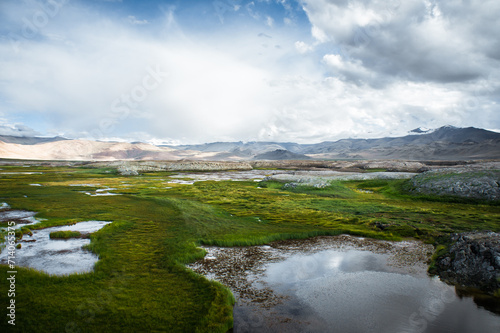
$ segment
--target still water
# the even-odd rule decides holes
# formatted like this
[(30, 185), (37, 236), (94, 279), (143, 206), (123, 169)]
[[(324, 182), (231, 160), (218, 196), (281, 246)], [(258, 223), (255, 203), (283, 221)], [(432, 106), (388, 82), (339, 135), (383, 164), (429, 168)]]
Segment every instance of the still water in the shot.
[[(275, 309), (275, 314), (284, 318), (288, 316), (293, 318), (297, 325), (284, 325), (287, 331), (330, 332), (360, 333), (365, 332), (383, 332), (387, 333), (418, 332), (500, 332), (500, 316), (478, 307), (471, 298), (459, 298), (456, 294), (454, 288), (443, 283), (437, 278), (431, 278), (421, 274), (406, 274), (387, 265), (388, 255), (372, 253), (367, 251), (323, 251), (310, 255), (294, 255), (281, 262), (269, 264), (266, 268), (264, 281), (277, 292), (288, 296), (287, 300)], [(278, 325), (268, 331), (280, 332)], [(262, 331), (267, 331), (262, 320)]]
[(301, 332), (382, 333), (451, 332), (455, 333), (476, 332), (500, 332), (499, 301), (492, 298), (486, 298), (487, 309), (477, 304), (478, 298), (458, 296), (454, 287), (441, 282), (439, 278), (427, 276), (425, 262), (432, 251), (417, 242), (384, 242), (343, 236), (314, 240), (296, 241), (268, 246), (235, 248), (205, 247), (208, 253), (205, 259), (189, 266), (194, 270), (226, 285), (233, 291), (237, 300), (234, 309), (234, 332)]
[[(23, 235), (23, 239), (19, 242), (22, 247), (15, 250), (15, 257), (13, 260), (16, 266), (29, 267), (55, 275), (65, 275), (75, 273), (80, 273), (92, 271), (94, 265), (99, 258), (93, 253), (84, 249), (83, 246), (90, 243), (90, 239), (81, 238), (61, 239), (49, 239), (50, 232), (68, 230), (81, 232), (82, 234), (95, 232), (111, 222), (103, 221), (87, 221), (68, 226), (53, 227), (37, 230), (33, 230), (33, 236)], [(7, 248), (5, 247), (0, 254), (0, 263), (7, 264)]]

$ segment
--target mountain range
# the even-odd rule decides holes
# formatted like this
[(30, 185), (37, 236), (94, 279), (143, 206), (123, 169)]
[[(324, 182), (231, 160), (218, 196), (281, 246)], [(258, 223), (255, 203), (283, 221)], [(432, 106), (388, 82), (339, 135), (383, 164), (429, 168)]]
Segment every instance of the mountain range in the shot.
[(186, 159), (195, 160), (226, 160), (233, 161), (256, 160), (291, 160), (314, 159), (390, 159), (413, 160), (453, 160), (476, 159), (500, 159), (500, 133), (472, 127), (458, 128), (451, 126), (445, 126), (434, 130), (419, 128), (411, 131), (408, 135), (400, 137), (387, 137), (375, 139), (344, 139), (336, 141), (329, 141), (313, 144), (301, 144), (290, 142), (218, 142), (194, 145), (160, 146), (144, 143), (105, 142), (57, 137), (52, 138), (0, 136), (0, 158), (9, 159), (53, 160), (178, 160)]

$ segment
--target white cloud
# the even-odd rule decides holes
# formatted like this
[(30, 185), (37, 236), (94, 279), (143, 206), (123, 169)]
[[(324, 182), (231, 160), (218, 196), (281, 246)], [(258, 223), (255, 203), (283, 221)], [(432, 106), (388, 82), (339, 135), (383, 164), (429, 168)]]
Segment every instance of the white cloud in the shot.
[(255, 4), (253, 1), (246, 4), (245, 7), (248, 13), (253, 19), (258, 20), (262, 17), (261, 16), (260, 13), (255, 11)]
[(365, 66), (370, 67), (383, 75), (411, 75), (410, 79), (443, 82), (459, 82), (475, 79), (485, 75), (499, 59), (492, 60), (492, 50), (500, 51), (497, 37), (500, 30), (500, 22), (490, 13), (496, 9), (500, 10), (500, 4), (489, 1), (488, 5), (479, 1), (472, 1), (465, 3), (449, 1), (425, 1), (419, 0), (397, 1), (374, 1), (360, 0), (331, 2), (326, 0), (304, 0), (304, 6), (312, 25), (312, 35), (321, 43), (334, 42), (341, 48), (340, 53), (345, 57), (352, 57), (362, 60)]
[[(288, 51), (277, 48), (269, 49), (265, 55), (257, 36), (252, 30), (248, 32), (252, 37), (242, 39), (240, 34), (227, 34), (211, 39), (186, 37), (172, 11), (165, 13), (163, 38), (153, 38), (137, 32), (118, 22), (100, 19), (98, 15), (88, 15), (78, 20), (72, 17), (70, 26), (64, 22), (55, 22), (67, 27), (64, 31), (57, 29), (61, 39), (42, 43), (26, 40), (15, 57), (11, 56), (12, 52), (8, 43), (0, 43), (0, 62), (5, 65), (5, 70), (0, 73), (0, 81), (10, 83), (3, 87), (1, 93), (11, 103), (0, 105), (0, 111), (12, 115), (17, 111), (33, 110), (51, 120), (47, 131), (58, 132), (62, 129), (73, 136), (89, 134), (101, 138), (141, 131), (148, 132), (157, 137), (198, 141), (234, 137), (255, 138), (259, 128), (265, 123), (267, 114), (274, 112), (269, 102), (272, 98), (266, 88), (266, 81), (285, 68), (270, 62)], [(158, 68), (170, 74), (154, 89), (144, 90), (145, 82), (150, 85), (154, 82), (148, 78), (148, 67)], [(133, 108), (125, 103), (135, 93), (141, 101), (132, 100)], [(142, 99), (141, 91), (146, 91), (146, 96)]]
[(295, 141), (307, 142), (339, 139), (345, 137), (375, 137), (389, 133), (404, 135), (409, 129), (424, 126), (433, 128), (448, 124), (458, 125), (463, 117), (462, 110), (453, 107), (463, 99), (463, 93), (449, 90), (436, 84), (414, 83), (402, 83), (393, 84), (383, 90), (345, 82), (340, 78), (329, 77), (322, 80), (309, 80), (299, 77), (290, 77), (274, 84), (276, 102), (280, 105), (287, 99), (286, 107), (281, 108), (261, 131), (259, 140), (286, 140), (290, 138), (301, 138)]
[(273, 17), (267, 16), (266, 21), (267, 26), (268, 26), (272, 28), (274, 24), (274, 19), (272, 18)]
[(142, 20), (137, 19), (135, 16), (129, 15), (127, 18), (128, 22), (134, 25), (142, 25), (150, 23), (146, 19)]
[(318, 28), (318, 27), (313, 25), (311, 29), (311, 33), (314, 38), (320, 43), (325, 43), (331, 40), (329, 38), (327, 35), (323, 30)]
[(386, 76), (381, 75), (363, 64), (362, 60), (352, 58), (344, 59), (341, 55), (335, 54), (327, 54), (323, 56), (323, 62), (329, 70), (330, 75), (342, 78), (342, 81), (354, 83), (358, 85), (369, 85), (375, 87), (380, 88), (393, 81)]
[(314, 47), (302, 41), (296, 41), (294, 45), (295, 45), (295, 47), (299, 53), (304, 54), (312, 51), (313, 49), (314, 51)]

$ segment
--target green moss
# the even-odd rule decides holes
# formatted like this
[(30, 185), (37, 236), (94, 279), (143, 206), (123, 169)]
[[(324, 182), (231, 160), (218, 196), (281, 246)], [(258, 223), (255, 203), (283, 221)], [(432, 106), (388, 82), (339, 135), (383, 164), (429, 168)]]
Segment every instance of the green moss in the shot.
[(387, 169), (385, 168), (371, 168), (367, 169), (364, 169), (368, 172), (387, 172)]
[(26, 227), (22, 227), (15, 230), (15, 235), (16, 239), (22, 239), (24, 235), (32, 235), (32, 231), (28, 228)]
[(439, 259), (448, 253), (449, 245), (440, 244), (438, 245), (437, 245), (435, 250), (431, 258), (431, 260), (428, 268), (428, 272), (431, 274), (437, 274), (437, 270), (436, 263), (438, 259)]

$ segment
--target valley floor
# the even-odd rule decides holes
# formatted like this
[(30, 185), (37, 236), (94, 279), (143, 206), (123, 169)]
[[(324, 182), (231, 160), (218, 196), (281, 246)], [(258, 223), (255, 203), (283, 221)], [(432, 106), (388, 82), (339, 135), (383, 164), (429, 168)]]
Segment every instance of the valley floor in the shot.
[[(17, 268), (15, 303), (16, 326), (11, 326), (4, 318), (0, 323), (1, 331), (54, 332), (129, 332), (152, 331), (185, 332), (225, 332), (233, 326), (232, 309), (234, 298), (229, 289), (189, 270), (185, 265), (203, 257), (205, 253), (199, 245), (236, 246), (260, 245), (279, 240), (345, 234), (388, 240), (416, 239), (436, 246), (445, 241), (450, 233), (477, 230), (500, 231), (500, 207), (497, 201), (471, 200), (458, 197), (441, 197), (408, 191), (409, 179), (371, 179), (331, 180), (319, 186), (309, 183), (288, 186), (274, 178), (272, 169), (258, 181), (250, 179), (238, 181), (209, 179), (190, 183), (190, 173), (182, 173), (183, 178), (176, 177), (177, 172), (159, 171), (130, 176), (119, 174), (115, 166), (75, 165), (18, 165), (0, 165), (0, 204), (5, 203), (11, 209), (34, 211), (41, 222), (30, 226), (31, 230), (59, 225), (66, 225), (89, 220), (113, 222), (91, 235), (89, 249), (100, 257), (92, 273), (54, 276), (27, 268)], [(1, 283), (0, 303), (4, 310), (9, 301), (7, 284)], [(1, 264), (2, 280), (6, 279), (9, 267)], [(0, 226), (6, 228), (9, 221), (3, 221)]]

